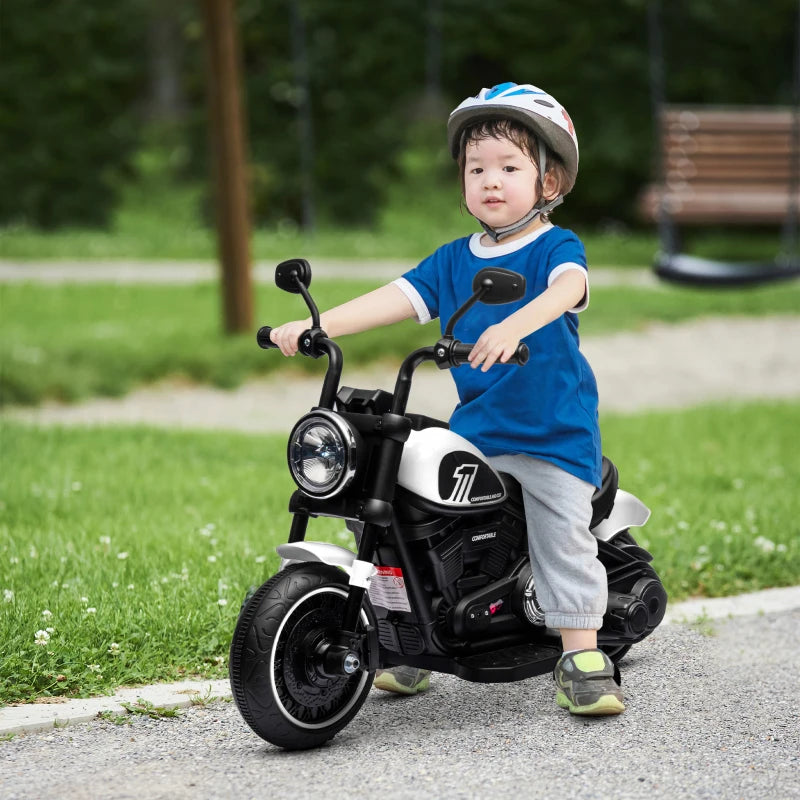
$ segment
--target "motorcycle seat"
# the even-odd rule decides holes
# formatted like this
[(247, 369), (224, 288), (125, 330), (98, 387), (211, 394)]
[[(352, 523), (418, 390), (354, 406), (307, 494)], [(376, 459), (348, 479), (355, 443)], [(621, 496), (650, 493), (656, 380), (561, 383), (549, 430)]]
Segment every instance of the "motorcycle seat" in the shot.
[[(619, 481), (617, 468), (607, 457), (603, 456), (601, 468), (601, 487), (594, 492), (592, 499), (592, 516), (590, 524), (591, 529), (609, 516), (613, 507)], [(512, 503), (522, 507), (523, 503), (521, 487), (516, 479), (505, 473), (501, 473), (508, 497)]]

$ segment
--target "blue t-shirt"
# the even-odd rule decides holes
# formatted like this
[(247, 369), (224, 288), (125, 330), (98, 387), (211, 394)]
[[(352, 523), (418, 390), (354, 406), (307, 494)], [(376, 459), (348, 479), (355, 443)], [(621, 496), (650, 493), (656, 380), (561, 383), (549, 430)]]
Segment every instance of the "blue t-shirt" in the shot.
[[(530, 359), (524, 367), (497, 363), (485, 372), (465, 365), (452, 370), (460, 401), (450, 419), (451, 429), (473, 442), (485, 455), (524, 454), (551, 462), (595, 486), (600, 486), (601, 449), (598, 416), (598, 396), (594, 374), (579, 348), (577, 313), (588, 305), (588, 274), (587, 290), (581, 305), (523, 339), (530, 349)], [(396, 282), (413, 304), (420, 322), (440, 317), (442, 331), (453, 312), (471, 295), (473, 276), (484, 267), (503, 267), (523, 274), (527, 282), (525, 298), (505, 305), (476, 304), (455, 326), (454, 335), (460, 341), (474, 343), (488, 326), (498, 323), (545, 291), (557, 276), (570, 269), (587, 270), (584, 247), (574, 232), (548, 225), (519, 240), (493, 247), (482, 246), (479, 233), (444, 245)]]

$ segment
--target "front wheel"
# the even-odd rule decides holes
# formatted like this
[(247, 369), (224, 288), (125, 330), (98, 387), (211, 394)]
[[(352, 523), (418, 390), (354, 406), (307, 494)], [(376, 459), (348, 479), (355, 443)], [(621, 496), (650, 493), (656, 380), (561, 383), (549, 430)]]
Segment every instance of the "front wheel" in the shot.
[[(289, 749), (306, 749), (321, 745), (349, 723), (361, 707), (372, 685), (373, 675), (362, 669), (349, 676), (328, 677), (318, 670), (312, 644), (323, 639), (327, 632), (340, 627), (348, 589), (347, 578), (341, 570), (325, 564), (303, 563), (289, 566), (264, 583), (246, 603), (239, 617), (230, 649), (230, 679), (234, 700), (245, 721), (260, 737), (277, 746)], [(359, 631), (375, 623), (367, 599), (361, 613)]]

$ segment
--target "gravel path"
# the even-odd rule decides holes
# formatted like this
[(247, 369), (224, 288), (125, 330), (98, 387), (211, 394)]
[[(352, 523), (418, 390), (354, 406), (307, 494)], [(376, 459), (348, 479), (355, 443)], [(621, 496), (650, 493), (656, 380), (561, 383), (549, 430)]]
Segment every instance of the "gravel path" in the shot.
[(436, 674), (430, 693), (410, 700), (373, 691), (356, 719), (326, 747), (305, 753), (285, 753), (260, 740), (243, 722), (232, 703), (218, 702), (188, 710), (176, 719), (133, 718), (130, 726), (99, 721), (0, 742), (0, 795), (6, 800), (65, 798), (72, 800), (130, 800), (291, 797), (300, 799), (325, 797), (462, 798), (571, 797), (624, 800), (690, 798), (787, 800), (800, 797), (800, 743), (794, 687), (800, 684), (800, 611), (739, 618), (714, 624), (713, 636), (679, 624), (663, 627), (633, 649), (622, 665), (628, 712), (617, 718), (580, 720), (555, 707), (551, 682), (544, 676), (513, 684), (483, 686)]
[[(582, 347), (597, 374), (602, 410), (628, 412), (649, 408), (678, 408), (727, 399), (800, 398), (800, 315), (778, 315), (767, 317), (715, 317), (671, 325), (651, 324), (645, 330), (584, 338)], [(36, 408), (9, 408), (1, 416), (44, 424), (144, 423), (177, 427), (233, 429), (254, 432), (287, 432), (301, 413), (318, 401), (322, 378), (294, 375), (289, 381), (284, 375), (253, 381), (231, 391), (166, 382), (138, 390), (120, 399), (96, 399), (71, 406), (50, 402)], [(447, 419), (457, 401), (452, 381), (428, 363), (417, 370), (409, 409)], [(352, 386), (393, 389), (396, 367), (377, 367), (362, 371), (344, 373), (343, 384)], [(277, 352), (267, 352), (264, 358), (281, 358)]]

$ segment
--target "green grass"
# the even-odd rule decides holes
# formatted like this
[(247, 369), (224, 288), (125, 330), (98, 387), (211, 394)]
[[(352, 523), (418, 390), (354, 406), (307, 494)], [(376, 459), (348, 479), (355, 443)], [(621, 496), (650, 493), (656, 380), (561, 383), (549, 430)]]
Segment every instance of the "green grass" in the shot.
[[(120, 396), (136, 386), (173, 375), (226, 387), (236, 386), (246, 378), (288, 366), (277, 353), (260, 351), (252, 334), (228, 338), (220, 333), (220, 307), (217, 285), (208, 283), (188, 286), (0, 284), (0, 405), (12, 403), (29, 404), (50, 398), (72, 401), (94, 395)], [(777, 287), (716, 291), (667, 287), (646, 290), (628, 287), (594, 288), (590, 309), (581, 316), (582, 335), (641, 329), (651, 321), (673, 322), (704, 315), (795, 313), (800, 309), (800, 284), (794, 283)], [(413, 348), (432, 343), (438, 336), (436, 325), (420, 326), (411, 321), (340, 340), (348, 368), (381, 358), (396, 364)], [(274, 325), (306, 314), (301, 298), (283, 293), (271, 286), (260, 286), (257, 291), (257, 321)], [(320, 280), (313, 283), (314, 295), (324, 309), (375, 287), (377, 282)], [(291, 362), (291, 369), (320, 370), (321, 363), (298, 357)]]
[[(202, 217), (203, 191), (200, 185), (170, 181), (171, 169), (162, 152), (142, 152), (138, 161), (139, 177), (123, 187), (121, 203), (115, 211), (108, 229), (68, 228), (45, 232), (21, 224), (0, 228), (0, 258), (19, 260), (208, 259), (216, 258), (216, 233)], [(461, 207), (457, 183), (430, 187), (429, 174), (415, 174), (393, 186), (373, 225), (350, 229), (337, 224), (321, 222), (314, 234), (305, 233), (289, 220), (269, 226), (254, 226), (251, 238), (251, 250), (254, 260), (276, 262), (301, 254), (306, 258), (365, 259), (407, 259), (414, 264), (445, 242), (480, 230), (475, 220)], [(586, 245), (589, 262), (592, 266), (649, 267), (659, 246), (653, 228), (598, 230), (588, 225), (573, 225)], [(691, 234), (692, 252), (701, 255), (747, 259), (771, 259), (780, 247), (777, 231), (747, 231), (743, 233), (729, 229)], [(419, 180), (425, 180), (425, 192), (419, 192)], [(567, 225), (556, 213), (554, 223)]]
[[(278, 567), (273, 547), (286, 539), (290, 519), (285, 507), (293, 486), (285, 470), (284, 437), (165, 431), (140, 428), (76, 429), (38, 428), (6, 423), (0, 429), (4, 468), (0, 476), (0, 612), (0, 703), (51, 695), (84, 696), (110, 691), (116, 686), (192, 676), (217, 679), (225, 674), (227, 651), (241, 600), (249, 586), (265, 580)], [(637, 538), (655, 554), (655, 564), (673, 600), (696, 594), (716, 596), (796, 583), (800, 570), (800, 514), (796, 490), (800, 479), (800, 453), (793, 438), (800, 425), (800, 403), (710, 406), (685, 412), (603, 417), (604, 450), (619, 465), (622, 486), (640, 496), (653, 510), (653, 517)], [(308, 536), (348, 545), (351, 540), (338, 520), (314, 520)]]

